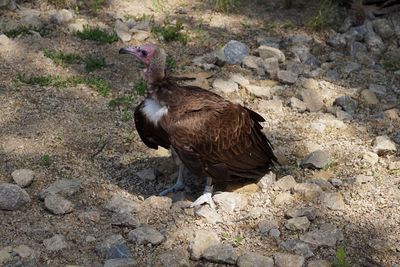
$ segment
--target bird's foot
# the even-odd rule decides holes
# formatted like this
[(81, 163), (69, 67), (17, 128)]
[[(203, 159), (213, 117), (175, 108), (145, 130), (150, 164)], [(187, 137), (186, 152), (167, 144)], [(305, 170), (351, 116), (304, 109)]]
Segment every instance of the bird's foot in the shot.
[(182, 190), (185, 188), (185, 184), (183, 183), (177, 183), (171, 187), (166, 189), (159, 193), (159, 196), (164, 196), (170, 193), (174, 193)]
[(195, 200), (190, 206), (191, 208), (199, 206), (205, 203), (209, 204), (210, 207), (215, 210), (215, 204), (212, 198), (212, 193), (210, 192), (205, 192), (205, 193)]

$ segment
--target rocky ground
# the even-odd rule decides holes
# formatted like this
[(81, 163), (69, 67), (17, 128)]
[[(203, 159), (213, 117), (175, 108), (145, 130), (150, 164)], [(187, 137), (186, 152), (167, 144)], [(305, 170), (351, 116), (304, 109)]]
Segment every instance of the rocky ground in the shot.
[[(300, 25), (306, 15), (303, 9), (284, 9), (280, 0), (240, 7), (236, 13), (215, 13), (207, 2), (171, 1), (164, 7), (156, 1), (112, 0), (96, 11), (94, 6), (76, 8), (67, 1), (12, 1), (0, 1), (0, 129), (0, 266), (7, 266), (266, 266), (329, 266), (345, 252), (348, 263), (335, 266), (399, 266), (400, 262), (400, 72), (400, 15), (395, 13), (354, 23), (349, 16), (337, 31), (311, 32)], [(156, 194), (172, 184), (176, 176), (176, 169), (167, 150), (152, 151), (141, 142), (134, 128), (132, 110), (142, 98), (133, 89), (141, 74), (141, 66), (125, 55), (118, 55), (119, 48), (146, 42), (160, 43), (177, 62), (173, 75), (195, 77), (195, 83), (243, 104), (263, 115), (265, 132), (273, 144), (281, 164), (255, 184), (226, 186), (213, 196), (218, 208), (214, 211), (207, 206), (194, 210), (188, 206), (202, 191), (203, 182), (190, 177), (186, 191), (165, 197)], [(106, 65), (89, 73), (82, 62), (60, 65), (46, 55), (47, 50), (104, 57)], [(188, 38), (186, 46), (178, 41), (166, 42), (151, 33), (151, 27), (178, 19), (183, 21), (183, 31)], [(119, 35), (116, 42), (102, 44), (78, 38), (74, 32), (83, 30), (84, 25), (96, 26)], [(66, 87), (54, 82), (45, 84), (31, 78), (47, 75), (63, 80), (79, 77), (103, 78), (111, 89), (107, 94), (86, 82), (68, 83)], [(33, 25), (26, 34), (10, 35), (10, 31), (22, 25)], [(128, 105), (109, 105), (117, 99), (129, 99)]]

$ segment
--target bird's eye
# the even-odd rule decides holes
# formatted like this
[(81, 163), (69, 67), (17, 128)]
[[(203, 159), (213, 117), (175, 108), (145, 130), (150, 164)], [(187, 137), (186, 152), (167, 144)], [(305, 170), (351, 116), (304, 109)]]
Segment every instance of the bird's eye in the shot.
[(140, 51), (143, 56), (146, 57), (148, 55), (147, 51), (143, 50)]

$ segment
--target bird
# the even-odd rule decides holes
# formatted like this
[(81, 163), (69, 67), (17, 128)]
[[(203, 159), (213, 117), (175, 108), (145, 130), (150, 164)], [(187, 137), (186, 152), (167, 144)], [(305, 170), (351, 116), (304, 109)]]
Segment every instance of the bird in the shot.
[(166, 76), (166, 53), (164, 49), (154, 44), (144, 44), (137, 46), (132, 46), (121, 48), (118, 53), (131, 55), (145, 65), (143, 76), (147, 83), (147, 94), (145, 98), (136, 108), (134, 114), (135, 126), (142, 141), (150, 148), (156, 149), (160, 146), (171, 150), (172, 157), (179, 167), (177, 180), (175, 185), (161, 192), (160, 195), (164, 195), (181, 190), (185, 187), (183, 175), (185, 168), (198, 178), (205, 179), (206, 183), (203, 194), (192, 203), (191, 208), (207, 204), (215, 210), (215, 205), (212, 199), (214, 184), (222, 184), (257, 180), (266, 174), (277, 161), (272, 145), (263, 132), (261, 124), (265, 119), (259, 114), (244, 106), (229, 101), (217, 94), (197, 86), (183, 85)]

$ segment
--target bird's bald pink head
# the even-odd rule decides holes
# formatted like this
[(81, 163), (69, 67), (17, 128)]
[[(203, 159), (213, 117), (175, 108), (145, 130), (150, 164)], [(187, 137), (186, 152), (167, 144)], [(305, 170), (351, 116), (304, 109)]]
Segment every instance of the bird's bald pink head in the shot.
[(142, 62), (147, 66), (150, 64), (155, 54), (155, 51), (159, 49), (156, 45), (152, 44), (144, 44), (144, 45), (132, 47), (121, 48), (119, 51), (120, 54), (129, 54), (133, 56)]

